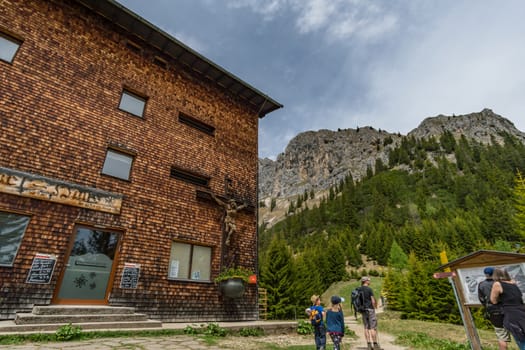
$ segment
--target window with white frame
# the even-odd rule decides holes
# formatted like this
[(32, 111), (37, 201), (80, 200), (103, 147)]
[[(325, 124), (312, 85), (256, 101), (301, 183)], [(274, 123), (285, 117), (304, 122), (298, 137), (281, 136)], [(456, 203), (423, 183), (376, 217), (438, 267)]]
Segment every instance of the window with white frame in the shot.
[(12, 266), (30, 219), (30, 217), (6, 212), (0, 212), (0, 266)]
[(203, 281), (210, 281), (211, 271), (211, 257), (212, 251), (211, 247), (188, 244), (187, 243), (173, 242), (171, 247), (168, 277), (172, 279), (198, 280)]
[(131, 155), (112, 149), (108, 149), (106, 155), (105, 161), (103, 166), (102, 173), (108, 175), (116, 177), (125, 180), (129, 180), (130, 176), (131, 167), (134, 157)]
[(146, 101), (146, 99), (127, 90), (123, 90), (120, 101), (119, 108), (120, 109), (127, 112), (139, 117), (143, 117)]
[(13, 60), (21, 44), (20, 41), (6, 34), (0, 32), (0, 60), (2, 60), (11, 63)]

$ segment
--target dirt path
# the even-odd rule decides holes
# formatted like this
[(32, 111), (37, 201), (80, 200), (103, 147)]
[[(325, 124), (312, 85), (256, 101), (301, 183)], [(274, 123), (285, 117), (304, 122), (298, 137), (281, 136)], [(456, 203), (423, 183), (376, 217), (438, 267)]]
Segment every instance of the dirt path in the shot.
[[(347, 344), (350, 344), (350, 349), (361, 350), (366, 350), (367, 346), (365, 337), (364, 332), (364, 328), (362, 324), (357, 322), (354, 317), (345, 317), (345, 325), (347, 325), (349, 329), (353, 330), (359, 338), (348, 341), (347, 340)], [(378, 341), (383, 350), (406, 350), (407, 348), (394, 344), (395, 339), (392, 335), (381, 332), (379, 323)], [(345, 348), (344, 349), (348, 348), (348, 346)]]

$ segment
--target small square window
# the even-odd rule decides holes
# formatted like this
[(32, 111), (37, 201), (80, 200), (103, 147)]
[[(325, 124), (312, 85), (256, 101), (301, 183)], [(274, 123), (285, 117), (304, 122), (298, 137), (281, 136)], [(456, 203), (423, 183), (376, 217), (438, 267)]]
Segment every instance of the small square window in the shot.
[(169, 278), (174, 279), (184, 279), (204, 281), (210, 281), (211, 273), (211, 257), (212, 251), (211, 247), (202, 246), (176, 242), (173, 241), (170, 254)]
[(104, 174), (116, 177), (125, 180), (129, 180), (130, 175), (131, 167), (134, 157), (128, 154), (120, 152), (110, 149), (108, 149), (102, 171), (103, 175)]
[(128, 91), (124, 90), (122, 94), (119, 106), (119, 109), (130, 113), (136, 116), (143, 117), (146, 101), (146, 99), (139, 96)]
[(11, 63), (13, 60), (21, 44), (21, 42), (3, 33), (0, 33), (0, 60), (2, 60)]
[(0, 212), (0, 266), (12, 266), (30, 219), (30, 217), (4, 212)]

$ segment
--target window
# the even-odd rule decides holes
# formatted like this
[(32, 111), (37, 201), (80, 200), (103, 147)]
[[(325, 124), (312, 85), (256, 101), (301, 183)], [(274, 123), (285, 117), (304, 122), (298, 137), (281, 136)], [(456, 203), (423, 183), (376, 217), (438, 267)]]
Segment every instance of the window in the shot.
[(142, 49), (140, 45), (136, 43), (129, 41), (126, 42), (126, 47), (132, 51), (133, 52), (138, 53), (136, 54), (140, 54), (142, 53)]
[(129, 180), (132, 162), (134, 157), (128, 154), (116, 151), (117, 150), (109, 149), (108, 148), (105, 161), (103, 166), (102, 173), (108, 175), (116, 177), (125, 180)]
[(4, 212), (0, 212), (0, 266), (12, 266), (26, 229), (29, 223), (30, 217)]
[(173, 241), (170, 254), (169, 279), (185, 279), (205, 281), (210, 281), (211, 269), (211, 255), (212, 251), (211, 247), (202, 246), (176, 242)]
[(0, 60), (2, 60), (11, 63), (21, 44), (19, 40), (13, 38), (3, 33), (0, 33)]
[(167, 61), (162, 58), (155, 56), (153, 60), (154, 63), (160, 67), (167, 69), (168, 67)]
[(119, 109), (123, 110), (132, 114), (139, 117), (143, 117), (146, 101), (146, 99), (130, 92), (126, 90), (123, 90), (119, 106)]
[(194, 128), (212, 136), (214, 135), (215, 127), (214, 127), (196, 119), (183, 113), (179, 113), (179, 122), (180, 122)]
[(197, 185), (208, 187), (209, 182), (210, 178), (204, 175), (194, 173), (188, 170), (180, 169), (181, 168), (172, 167), (170, 172), (170, 176), (179, 180), (181, 180), (192, 184)]

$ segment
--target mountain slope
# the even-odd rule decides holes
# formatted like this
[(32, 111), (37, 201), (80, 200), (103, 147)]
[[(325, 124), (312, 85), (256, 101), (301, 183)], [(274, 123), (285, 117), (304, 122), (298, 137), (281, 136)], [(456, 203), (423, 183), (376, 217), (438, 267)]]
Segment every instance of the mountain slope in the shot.
[[(259, 199), (265, 206), (259, 209), (259, 223), (275, 223), (286, 215), (290, 201), (305, 193), (315, 192), (315, 197), (312, 204), (316, 204), (331, 186), (338, 183), (350, 174), (354, 180), (359, 180), (367, 174), (367, 169), (373, 169), (378, 159), (384, 164), (388, 164), (389, 151), (401, 142), (403, 135), (390, 133), (369, 127), (354, 129), (346, 129), (335, 131), (326, 130), (310, 131), (299, 134), (289, 142), (284, 153), (280, 154), (275, 162), (269, 159), (259, 159)], [(493, 141), (503, 143), (502, 133), (509, 133), (525, 143), (525, 133), (516, 129), (513, 123), (487, 108), (480, 112), (456, 116), (447, 116), (441, 115), (427, 118), (416, 128), (409, 132), (407, 136), (418, 139), (433, 137), (438, 138), (445, 132), (449, 132), (457, 138), (462, 136), (487, 145)], [(271, 201), (275, 201), (275, 208), (270, 211)]]

